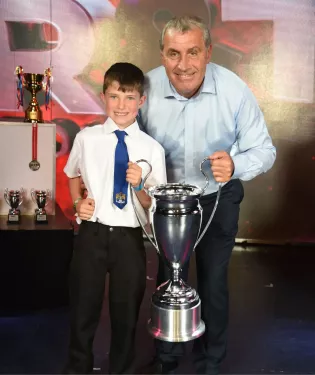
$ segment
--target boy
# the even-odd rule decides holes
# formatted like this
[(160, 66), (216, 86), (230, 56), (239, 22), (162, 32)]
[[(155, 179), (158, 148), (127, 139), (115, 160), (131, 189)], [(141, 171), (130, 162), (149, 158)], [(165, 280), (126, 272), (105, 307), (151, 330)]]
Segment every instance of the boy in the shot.
[[(140, 130), (135, 119), (144, 101), (144, 75), (140, 69), (130, 63), (116, 63), (104, 75), (103, 97), (108, 118), (104, 124), (86, 128), (77, 134), (66, 166), (64, 171), (69, 178), (69, 186), (80, 229), (76, 239), (70, 274), (70, 321), (71, 326), (69, 356), (65, 373), (91, 373), (93, 369), (93, 355), (92, 350), (93, 340), (100, 316), (104, 294), (106, 273), (110, 273), (109, 298), (109, 307), (111, 323), (111, 339), (109, 361), (109, 373), (134, 373), (134, 340), (139, 310), (144, 294), (146, 282), (146, 258), (141, 228), (136, 217), (129, 194), (128, 183), (132, 186), (137, 198), (135, 202), (143, 223), (147, 223), (144, 210), (150, 208), (151, 200), (143, 189), (141, 167), (131, 161), (146, 159), (152, 166), (152, 173), (147, 181), (149, 185), (166, 183), (165, 157), (163, 148), (152, 138)], [(81, 195), (80, 173), (89, 194), (85, 200)]]

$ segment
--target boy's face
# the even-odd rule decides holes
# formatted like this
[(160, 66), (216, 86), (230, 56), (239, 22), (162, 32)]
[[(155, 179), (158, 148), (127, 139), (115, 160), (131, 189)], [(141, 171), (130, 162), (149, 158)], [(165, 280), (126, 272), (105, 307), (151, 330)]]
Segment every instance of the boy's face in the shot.
[(120, 86), (117, 81), (113, 81), (113, 82), (107, 89), (103, 97), (104, 99), (106, 115), (110, 117), (117, 125), (120, 129), (124, 129), (130, 125), (134, 122), (139, 110), (145, 102), (145, 96), (141, 97), (139, 92), (135, 89), (128, 91), (123, 92), (118, 90)]

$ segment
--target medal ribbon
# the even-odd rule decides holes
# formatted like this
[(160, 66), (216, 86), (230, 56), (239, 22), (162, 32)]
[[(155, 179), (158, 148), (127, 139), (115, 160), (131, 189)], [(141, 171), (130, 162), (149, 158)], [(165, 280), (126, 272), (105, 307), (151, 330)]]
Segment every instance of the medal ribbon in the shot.
[(37, 121), (33, 121), (32, 124), (32, 161), (37, 160), (37, 151), (38, 127)]

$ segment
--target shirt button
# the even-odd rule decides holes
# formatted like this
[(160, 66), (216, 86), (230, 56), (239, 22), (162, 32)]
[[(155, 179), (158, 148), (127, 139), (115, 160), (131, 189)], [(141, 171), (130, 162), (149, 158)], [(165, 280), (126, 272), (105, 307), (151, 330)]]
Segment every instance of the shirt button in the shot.
[(110, 232), (113, 232), (114, 230), (111, 226), (109, 229)]

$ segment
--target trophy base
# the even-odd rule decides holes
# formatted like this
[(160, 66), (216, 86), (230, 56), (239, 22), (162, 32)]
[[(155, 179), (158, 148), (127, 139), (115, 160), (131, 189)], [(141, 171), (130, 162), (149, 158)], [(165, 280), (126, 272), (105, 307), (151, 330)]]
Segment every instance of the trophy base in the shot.
[(148, 322), (148, 332), (156, 339), (168, 342), (185, 342), (193, 340), (201, 336), (205, 331), (205, 325), (200, 316), (200, 309), (201, 305), (200, 299), (196, 305), (187, 309), (179, 307), (175, 308), (168, 306), (164, 308), (156, 305), (152, 302), (151, 309), (151, 318)]
[(191, 287), (181, 279), (174, 281), (169, 280), (158, 287), (151, 300), (151, 318), (148, 323), (148, 329), (150, 334), (155, 338), (163, 341), (174, 342), (185, 342), (193, 340), (201, 336), (205, 330), (205, 325), (201, 318), (201, 302), (196, 290)]
[(43, 118), (41, 109), (30, 107), (25, 111), (25, 115), (24, 122), (33, 123), (31, 122), (43, 123)]
[(24, 118), (24, 122), (27, 123), (31, 123), (35, 121), (35, 122), (39, 123), (43, 123), (44, 121), (40, 118), (32, 117), (34, 118)]
[(46, 224), (48, 223), (47, 214), (45, 213), (38, 213), (38, 211), (35, 215), (35, 223), (38, 224)]
[(10, 224), (20, 224), (20, 215), (18, 214), (8, 214), (8, 218), (7, 223)]

